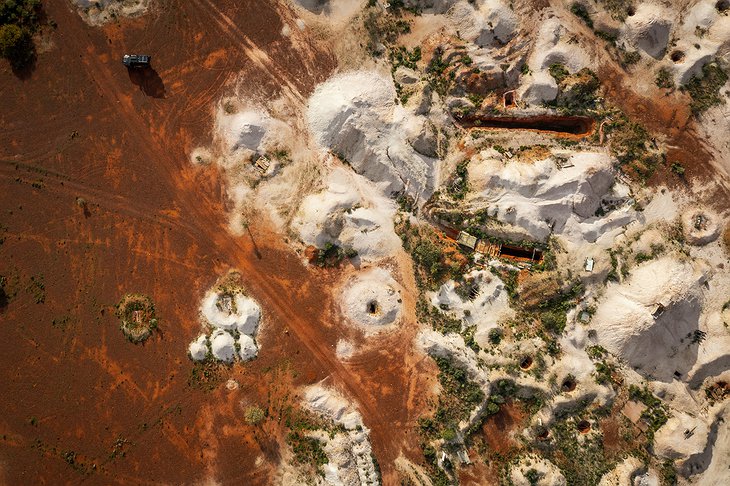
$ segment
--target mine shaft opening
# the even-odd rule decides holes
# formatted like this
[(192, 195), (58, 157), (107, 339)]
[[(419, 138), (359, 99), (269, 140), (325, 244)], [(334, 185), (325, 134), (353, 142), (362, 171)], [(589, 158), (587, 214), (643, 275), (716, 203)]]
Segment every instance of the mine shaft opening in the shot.
[(543, 255), (542, 250), (535, 248), (530, 248), (511, 245), (502, 245), (500, 251), (500, 256), (504, 256), (513, 258), (528, 259), (538, 262), (542, 261)]
[(379, 306), (378, 302), (373, 300), (373, 301), (368, 302), (367, 307), (367, 313), (371, 315), (374, 315), (379, 313)]
[(564, 392), (570, 392), (574, 390), (575, 390), (576, 386), (577, 385), (575, 380), (571, 378), (568, 378), (563, 381), (561, 388)]
[(542, 426), (540, 426), (536, 431), (536, 435), (539, 440), (547, 440), (549, 436), (549, 431), (546, 427)]
[(520, 364), (520, 368), (524, 370), (531, 368), (533, 361), (532, 357), (528, 356), (526, 356), (521, 360)]
[(503, 129), (524, 130), (532, 130), (582, 136), (589, 135), (593, 131), (595, 123), (591, 117), (583, 116), (566, 116), (548, 115), (525, 117), (502, 117), (471, 115), (466, 115), (462, 116), (455, 116), (458, 123), (465, 128)]
[(577, 425), (577, 428), (579, 432), (584, 434), (589, 432), (591, 428), (591, 425), (589, 421), (585, 420), (581, 420)]

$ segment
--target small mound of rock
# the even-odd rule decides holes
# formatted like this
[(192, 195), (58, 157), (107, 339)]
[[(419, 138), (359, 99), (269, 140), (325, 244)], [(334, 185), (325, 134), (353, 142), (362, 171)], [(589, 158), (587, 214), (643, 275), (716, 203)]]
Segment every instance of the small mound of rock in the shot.
[(189, 345), (189, 353), (191, 357), (194, 361), (201, 361), (205, 360), (208, 356), (210, 349), (207, 336), (204, 334), (200, 334), (198, 338)]
[(229, 363), (234, 360), (236, 353), (234, 337), (229, 333), (221, 329), (216, 329), (210, 336), (212, 354), (214, 358), (225, 363)]
[(635, 16), (628, 17), (625, 34), (627, 39), (634, 45), (650, 56), (656, 59), (661, 59), (666, 51), (673, 23), (669, 20), (669, 17), (659, 6), (650, 4), (642, 4), (638, 6)]
[(80, 14), (84, 21), (91, 25), (98, 26), (121, 17), (135, 17), (141, 15), (146, 12), (148, 8), (149, 0), (72, 0), (78, 9)]
[(188, 347), (189, 356), (195, 361), (205, 361), (209, 356), (221, 362), (230, 363), (239, 358), (244, 361), (250, 360), (257, 356), (258, 348), (255, 338), (258, 331), (261, 314), (260, 306), (252, 299), (244, 294), (239, 282), (241, 276), (236, 272), (230, 272), (213, 288), (206, 293), (200, 308), (202, 321), (206, 329), (212, 329), (211, 335), (201, 334)]
[(691, 244), (699, 246), (704, 245), (716, 240), (720, 233), (719, 216), (711, 210), (699, 208), (692, 211), (686, 212), (683, 217), (683, 227), (686, 241)]
[(352, 278), (347, 282), (343, 291), (341, 303), (344, 314), (354, 323), (362, 327), (367, 332), (372, 332), (397, 323), (401, 314), (402, 303), (400, 287), (387, 270), (380, 268), (372, 268), (361, 273)]

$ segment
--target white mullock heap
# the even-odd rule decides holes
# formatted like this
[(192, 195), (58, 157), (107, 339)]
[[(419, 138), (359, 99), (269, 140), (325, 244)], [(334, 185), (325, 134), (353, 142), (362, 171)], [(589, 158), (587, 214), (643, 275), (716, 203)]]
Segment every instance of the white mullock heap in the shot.
[(261, 316), (260, 306), (252, 299), (241, 293), (229, 293), (212, 290), (206, 294), (201, 305), (201, 313), (204, 320), (213, 330), (209, 337), (202, 333), (189, 346), (189, 355), (195, 361), (203, 361), (210, 355), (215, 359), (229, 364), (239, 358), (244, 361), (250, 360), (257, 356), (258, 348), (255, 340)]
[(401, 292), (400, 287), (387, 270), (376, 267), (364, 271), (349, 280), (342, 292), (341, 303), (344, 314), (354, 323), (361, 327), (367, 333), (377, 331), (397, 323), (400, 319), (402, 304)]

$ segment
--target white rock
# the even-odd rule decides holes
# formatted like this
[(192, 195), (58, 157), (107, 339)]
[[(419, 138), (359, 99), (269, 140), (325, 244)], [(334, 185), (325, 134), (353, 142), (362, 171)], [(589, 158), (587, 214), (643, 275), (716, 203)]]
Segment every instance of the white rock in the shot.
[(190, 343), (189, 348), (189, 353), (191, 357), (194, 361), (201, 361), (205, 360), (208, 354), (209, 350), (208, 341), (206, 335), (201, 334), (194, 341)]
[(224, 294), (211, 290), (205, 296), (201, 306), (201, 311), (204, 318), (214, 327), (229, 330), (237, 330), (241, 333), (253, 336), (257, 330), (261, 314), (260, 308), (254, 300), (242, 294), (238, 293), (232, 296)]
[(235, 346), (235, 341), (232, 335), (226, 331), (221, 329), (216, 329), (211, 335), (210, 340), (212, 353), (215, 358), (221, 361), (228, 363), (232, 362), (235, 358), (236, 353)]
[(241, 334), (239, 338), (239, 346), (240, 344), (239, 355), (243, 361), (247, 361), (252, 359), (257, 356), (258, 348), (256, 344), (253, 339), (249, 336), (245, 334)]

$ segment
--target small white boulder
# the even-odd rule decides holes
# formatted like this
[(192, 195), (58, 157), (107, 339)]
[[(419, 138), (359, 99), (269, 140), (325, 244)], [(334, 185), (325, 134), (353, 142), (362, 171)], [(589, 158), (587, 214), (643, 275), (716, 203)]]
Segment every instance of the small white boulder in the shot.
[(201, 361), (205, 360), (208, 354), (209, 347), (206, 335), (201, 334), (194, 341), (190, 343), (189, 348), (189, 353), (191, 357), (194, 361)]

